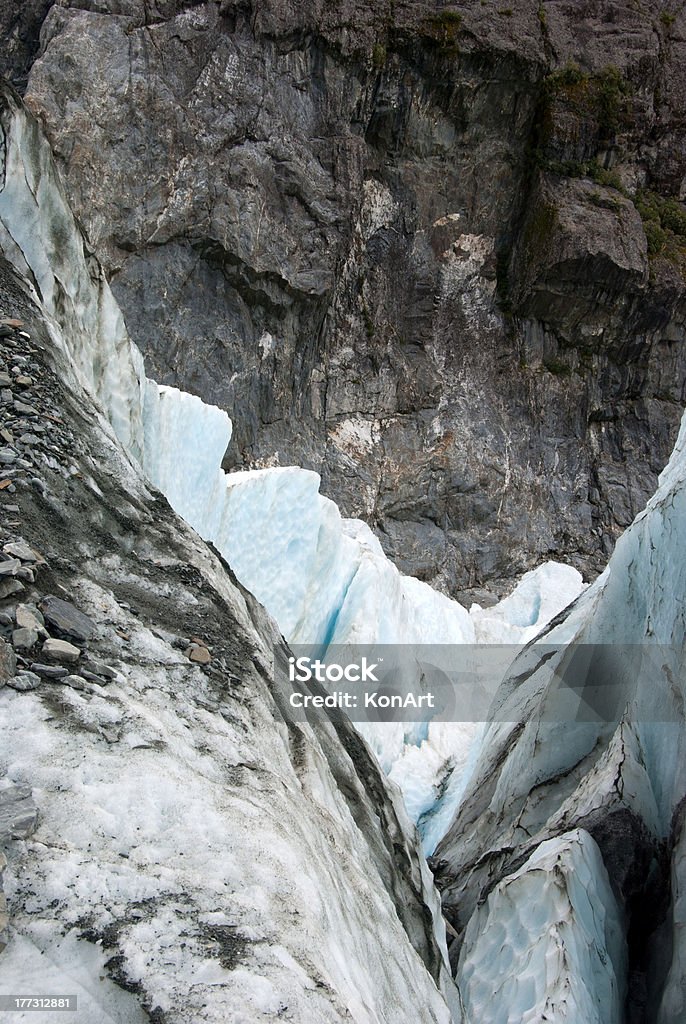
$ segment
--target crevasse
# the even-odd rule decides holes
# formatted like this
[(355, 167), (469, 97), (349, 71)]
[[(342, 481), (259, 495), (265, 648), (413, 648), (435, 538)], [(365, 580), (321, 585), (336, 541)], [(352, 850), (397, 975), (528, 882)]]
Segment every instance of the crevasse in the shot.
[[(288, 641), (327, 646), (331, 643), (430, 643), (515, 642), (527, 640), (584, 589), (579, 572), (551, 562), (526, 575), (513, 595), (494, 608), (468, 610), (419, 580), (402, 575), (384, 554), (376, 537), (363, 521), (342, 519), (336, 504), (320, 494), (318, 474), (295, 467), (224, 474), (220, 466), (232, 435), (228, 414), (197, 397), (146, 379), (142, 354), (130, 340), (122, 316), (101, 269), (75, 221), (49, 147), (35, 121), (10, 96), (3, 123), (4, 177), (0, 194), (0, 241), (4, 251), (33, 288), (51, 318), (54, 341), (70, 355), (77, 377), (97, 401), (121, 442), (175, 509), (204, 538), (211, 541), (228, 560), (240, 581), (268, 608)], [(473, 725), (431, 727), (417, 749), (417, 737), (398, 724), (362, 727), (385, 770), (392, 772), (415, 819), (432, 809), (440, 789), (454, 801), (459, 790), (452, 775), (461, 773), (477, 727)], [(442, 815), (432, 822), (432, 844)]]

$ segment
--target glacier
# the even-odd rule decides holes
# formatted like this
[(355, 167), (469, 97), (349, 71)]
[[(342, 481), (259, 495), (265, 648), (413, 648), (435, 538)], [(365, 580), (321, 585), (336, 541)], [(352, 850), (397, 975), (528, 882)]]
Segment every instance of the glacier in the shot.
[[(502, 688), (498, 720), (487, 726), (453, 821), (435, 850), (434, 863), (445, 910), (454, 927), (488, 913), (488, 927), (494, 934), (514, 927), (509, 901), (494, 897), (484, 912), (483, 899), (497, 881), (504, 886), (522, 858), (578, 828), (588, 833), (597, 845), (609, 875), (625, 933), (634, 937), (629, 957), (613, 958), (617, 985), (627, 988), (631, 1005), (654, 999), (651, 1010), (659, 1024), (678, 1024), (686, 1006), (686, 937), (683, 925), (683, 895), (686, 890), (683, 805), (686, 794), (686, 751), (683, 718), (686, 683), (686, 562), (682, 556), (686, 527), (686, 415), (670, 461), (660, 476), (657, 491), (618, 542), (605, 571), (579, 598), (562, 620), (554, 622), (516, 660)], [(639, 655), (643, 682), (624, 708), (619, 722), (566, 719), (556, 683), (557, 665), (584, 645), (618, 651), (628, 644)], [(510, 997), (503, 988), (473, 1020), (503, 1020)], [(462, 936), (461, 964), (484, 955), (475, 934), (476, 924)], [(667, 977), (663, 988), (644, 993), (646, 970), (649, 977)], [(558, 656), (541, 661), (535, 651), (540, 646), (557, 648)], [(602, 1002), (608, 1020), (623, 1019)]]
[[(318, 475), (294, 466), (225, 475), (220, 467), (232, 433), (228, 415), (192, 396), (149, 380), (99, 266), (78, 231), (40, 130), (9, 95), (1, 117), (4, 159), (0, 192), (0, 246), (42, 305), (54, 343), (70, 360), (65, 366), (99, 403), (102, 435), (124, 444), (134, 476), (138, 463), (178, 513), (225, 557), (241, 582), (261, 601), (289, 642), (331, 643), (528, 643), (500, 694), (504, 720), (488, 724), (431, 722), (420, 739), (404, 726), (373, 727), (366, 737), (419, 827), (434, 864), (451, 927), (466, 1024), (495, 1024), (553, 1019), (618, 1024), (636, 970), (624, 941), (636, 876), (647, 883), (665, 849), (671, 851), (666, 978), (656, 1011), (657, 1024), (676, 1024), (686, 1011), (686, 930), (683, 926), (686, 861), (682, 804), (686, 791), (686, 753), (683, 730), (686, 564), (680, 555), (686, 530), (686, 419), (655, 496), (619, 541), (606, 571), (587, 589), (576, 570), (549, 562), (523, 578), (513, 593), (491, 608), (465, 608), (419, 581), (400, 575), (366, 524), (342, 518), (335, 504), (319, 493)], [(540, 721), (537, 713), (550, 697), (555, 664), (533, 666), (531, 651), (542, 643), (569, 650), (582, 644), (649, 644), (664, 651), (659, 692), (641, 693), (619, 724)], [(302, 901), (314, 900), (309, 925), (332, 961), (333, 982), (359, 1021), (373, 1020), (369, 1007), (379, 993), (365, 992), (367, 962), (376, 963), (362, 898), (350, 916), (341, 901), (328, 916), (324, 894), (304, 887)], [(20, 775), (38, 771), (44, 792), (54, 792), (54, 765), (77, 756), (67, 737), (55, 738), (33, 697), (25, 697), (25, 720), (11, 719), (8, 759)], [(377, 963), (386, 1005), (448, 1022), (446, 1004), (405, 945), (380, 881), (380, 900), (372, 910), (404, 958), (403, 972), (421, 979), (422, 1004), (397, 973)], [(103, 756), (82, 781), (71, 848), (78, 849), (90, 819), (118, 820), (122, 796), (107, 787), (113, 763)], [(178, 815), (183, 789), (193, 790), (197, 752), (172, 715), (166, 716), (166, 693), (155, 705), (162, 734), (190, 769), (178, 775), (175, 757), (159, 758), (159, 786), (173, 777), (169, 814)], [(335, 786), (319, 745), (312, 740), (306, 777), (318, 804), (307, 821), (312, 837), (338, 814)], [(276, 764), (288, 785), (277, 811), (286, 819), (296, 813), (290, 797), (304, 782), (294, 777), (279, 737), (259, 756), (265, 773)], [(227, 807), (219, 782), (209, 799), (217, 852), (236, 839), (221, 831), (222, 814), (234, 821), (249, 810), (238, 802)], [(379, 870), (365, 847), (353, 848), (351, 884), (366, 892), (363, 880)], [(308, 872), (316, 874), (331, 848), (302, 834), (297, 838)], [(249, 877), (260, 854), (241, 831), (235, 879)], [(280, 855), (270, 865), (275, 874), (297, 870), (285, 853), (294, 838), (269, 825)], [(256, 1012), (274, 1013), (271, 992), (237, 977)], [(163, 658), (156, 685), (181, 664), (180, 657), (147, 636), (147, 648)], [(202, 914), (208, 914), (214, 880), (199, 881), (202, 865), (193, 861), (192, 888), (202, 888)], [(93, 887), (94, 899), (103, 902), (122, 877), (120, 866)], [(120, 782), (127, 803), (135, 805), (141, 775), (123, 772)], [(359, 934), (352, 965), (330, 936)], [(264, 969), (285, 979), (293, 969), (287, 955), (273, 956)], [(446, 949), (428, 875), (421, 880), (435, 919), (436, 942)], [(149, 728), (132, 691), (125, 705), (141, 731)], [(290, 982), (297, 1005), (314, 1006), (301, 978)], [(50, 854), (55, 872), (76, 871), (55, 848)], [(201, 849), (204, 822), (194, 822), (186, 837)], [(172, 859), (175, 845), (156, 848), (151, 833), (149, 854)], [(158, 948), (171, 921), (159, 918), (152, 929)], [(161, 970), (156, 979), (166, 1000), (175, 996)], [(189, 710), (198, 736), (207, 721), (196, 708)], [(288, 930), (289, 947), (303, 953), (299, 932)], [(286, 929), (276, 905), (287, 898), (280, 890), (269, 912)], [(58, 807), (47, 820), (53, 836), (60, 831)], [(22, 972), (18, 950), (2, 969)], [(102, 857), (119, 856), (102, 833)], [(227, 740), (217, 736), (214, 756), (220, 763)], [(334, 842), (346, 847), (346, 832), (336, 824)], [(72, 963), (74, 952), (65, 943), (60, 962)], [(260, 802), (260, 814), (273, 820), (268, 802)], [(130, 937), (132, 958), (138, 955), (135, 928)], [(29, 749), (39, 738), (39, 767)], [(34, 949), (47, 941), (33, 932)], [(333, 869), (326, 884), (338, 885)]]
[[(294, 466), (225, 474), (220, 467), (231, 438), (231, 422), (226, 413), (194, 396), (146, 378), (142, 355), (129, 338), (121, 314), (105, 278), (75, 222), (48, 145), (36, 123), (9, 96), (3, 122), (4, 186), (0, 193), (0, 246), (22, 275), (31, 282), (52, 326), (53, 341), (69, 356), (80, 383), (92, 394), (120, 441), (174, 508), (203, 538), (214, 543), (243, 584), (264, 604), (289, 642), (320, 645), (323, 652), (329, 644), (458, 644), (479, 642), (524, 643), (580, 594), (584, 586), (580, 573), (570, 567), (548, 562), (524, 576), (511, 595), (491, 609), (467, 609), (419, 580), (402, 575), (384, 553), (377, 538), (363, 521), (342, 519), (336, 504), (319, 493), (319, 475)], [(360, 726), (386, 773), (400, 760), (393, 779), (401, 786), (412, 814), (419, 818), (433, 806), (443, 791), (452, 808), (459, 789), (456, 784), (478, 729), (472, 722), (452, 731), (453, 745), (446, 755), (446, 729), (418, 737), (411, 725), (385, 723)], [(446, 815), (433, 814), (433, 833)], [(419, 761), (412, 749), (420, 742)]]
[(129, 338), (121, 313), (102, 270), (78, 228), (60, 178), (54, 166), (51, 150), (37, 122), (25, 112), (18, 98), (4, 87), (0, 120), (0, 249), (24, 281), (28, 282), (35, 299), (42, 305), (54, 344), (70, 357), (70, 371), (97, 401), (122, 444), (138, 459), (143, 459), (143, 408), (145, 381), (142, 355)]
[(598, 846), (589, 834), (580, 829), (541, 843), (518, 870), (500, 880), (473, 914), (466, 929), (457, 974), (467, 1020), (476, 1024), (532, 1024), (543, 1021), (595, 1024), (622, 1024), (626, 952), (620, 914)]
[[(149, 480), (153, 475), (195, 522), (216, 512), (208, 484), (224, 490), (219, 466), (231, 426), (220, 411), (146, 380), (139, 356), (129, 342), (106, 283), (69, 211), (46, 142), (13, 93), (3, 90), (0, 105), (0, 248), (18, 271), (14, 296), (25, 311), (37, 354), (56, 375), (54, 403), (73, 436), (73, 474), (45, 467), (48, 500), (35, 502), (31, 524), (38, 546), (53, 558), (57, 578), (98, 625), (93, 647), (118, 667), (104, 686), (46, 686), (45, 696), (0, 686), (0, 776), (30, 786), (41, 809), (36, 833), (8, 843), (9, 864), (2, 877), (11, 912), (10, 944), (0, 960), (2, 991), (32, 992), (38, 978), (80, 997), (74, 1021), (137, 1024), (150, 1017), (176, 1024), (286, 1019), (385, 1024), (422, 1019), (438, 1024), (461, 1020), (459, 1001), (448, 969), (444, 922), (430, 874), (396, 789), (386, 784), (368, 749), (349, 724), (285, 725), (285, 698), (274, 676), (274, 652), (287, 653), (273, 620), (184, 521), (170, 512)], [(173, 641), (197, 622), (212, 636), (216, 673), (194, 666)], [(23, 217), (33, 218), (34, 230), (22, 232)], [(133, 613), (121, 592), (146, 613)], [(56, 718), (49, 696), (63, 709)]]

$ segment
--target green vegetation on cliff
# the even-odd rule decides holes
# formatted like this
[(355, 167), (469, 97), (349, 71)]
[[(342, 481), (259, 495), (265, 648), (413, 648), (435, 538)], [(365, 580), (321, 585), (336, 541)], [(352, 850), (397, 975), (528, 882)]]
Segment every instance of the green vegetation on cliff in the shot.
[(544, 92), (547, 110), (550, 115), (554, 106), (561, 106), (577, 116), (596, 122), (599, 141), (606, 141), (614, 137), (619, 130), (629, 123), (629, 99), (632, 90), (630, 84), (625, 80), (617, 67), (609, 65), (598, 73), (586, 73), (575, 62), (570, 62), (548, 75), (544, 81)]
[(636, 194), (635, 205), (642, 219), (648, 245), (648, 252), (651, 257), (662, 257), (678, 267), (683, 276), (686, 276), (686, 210), (684, 204), (673, 198), (665, 197), (651, 190), (641, 190)]
[(437, 43), (442, 53), (446, 56), (455, 56), (459, 53), (458, 38), (462, 28), (462, 15), (458, 12), (447, 10), (430, 17), (425, 27), (426, 34)]

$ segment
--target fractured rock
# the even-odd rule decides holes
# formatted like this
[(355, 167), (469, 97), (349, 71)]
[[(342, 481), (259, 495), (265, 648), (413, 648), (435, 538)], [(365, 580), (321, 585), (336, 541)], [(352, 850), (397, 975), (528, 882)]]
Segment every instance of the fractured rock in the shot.
[(30, 786), (23, 783), (10, 783), (0, 789), (0, 844), (10, 839), (25, 839), (34, 832), (37, 824), (38, 809), (33, 800)]
[(13, 678), (8, 681), (7, 685), (11, 688), (19, 692), (26, 692), (34, 690), (41, 684), (41, 677), (33, 672), (26, 670), (16, 674)]
[(193, 662), (203, 665), (209, 664), (211, 660), (211, 655), (209, 651), (206, 647), (198, 645), (199, 646), (189, 647), (186, 652), (187, 657)]
[(85, 641), (93, 636), (96, 626), (92, 619), (82, 612), (69, 602), (54, 596), (47, 596), (40, 604), (40, 608), (47, 623), (54, 627), (61, 633), (71, 637), (78, 641)]
[(9, 924), (9, 918), (6, 899), (3, 890), (2, 882), (4, 871), (7, 865), (7, 861), (5, 855), (0, 852), (0, 952), (1, 954), (8, 944), (9, 938), (8, 930)]
[(90, 671), (89, 675), (95, 675), (99, 678), (109, 681), (115, 679), (117, 675), (116, 670), (109, 666), (101, 662), (93, 660), (89, 660), (88, 664)]
[(48, 658), (57, 661), (61, 661), (69, 663), (78, 661), (82, 651), (74, 645), (64, 640), (49, 638), (44, 643), (42, 649), (42, 654)]
[(4, 553), (27, 562), (37, 562), (41, 560), (41, 556), (29, 546), (26, 542), (21, 540), (9, 543), (3, 546)]
[(38, 633), (36, 629), (25, 627), (21, 627), (14, 630), (12, 634), (12, 644), (15, 649), (24, 650), (30, 650), (38, 641)]
[(15, 579), (4, 578), (6, 579), (0, 579), (0, 600), (7, 598), (13, 594), (22, 592), (25, 588), (21, 582)]
[(88, 688), (85, 680), (82, 676), (74, 674), (70, 674), (61, 678), (59, 682), (61, 685), (65, 685), (77, 690), (87, 690)]
[(31, 671), (45, 678), (57, 680), (60, 679), (69, 674), (67, 669), (58, 665), (52, 666), (37, 662), (31, 664)]
[(44, 617), (35, 605), (27, 604), (18, 604), (15, 617), (17, 626), (35, 630), (38, 632), (44, 631)]
[(4, 685), (14, 674), (16, 670), (16, 656), (12, 647), (0, 638), (0, 686)]
[(37, 415), (37, 410), (31, 406), (28, 405), (18, 400), (14, 400), (14, 410), (18, 413), (24, 415)]

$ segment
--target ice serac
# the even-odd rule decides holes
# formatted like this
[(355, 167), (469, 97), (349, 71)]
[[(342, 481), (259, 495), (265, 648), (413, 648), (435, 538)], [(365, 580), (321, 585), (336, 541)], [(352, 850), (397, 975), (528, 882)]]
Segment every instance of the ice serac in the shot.
[(403, 576), (386, 556), (373, 532), (362, 521), (342, 519), (335, 503), (319, 494), (319, 475), (296, 467), (230, 474), (226, 479), (227, 499), (216, 534), (218, 547), (225, 552), (239, 578), (266, 604), (289, 641), (327, 646), (333, 643), (461, 643), (473, 641), (474, 631), (468, 613), (462, 606), (414, 578)]
[[(192, 530), (164, 504), (118, 441), (101, 411), (111, 415), (120, 437), (145, 459), (142, 402), (152, 403), (144, 420), (150, 436), (182, 445), (170, 462), (159, 451), (149, 470), (179, 504), (193, 496), (193, 454), (203, 475), (227, 439), (228, 422), (187, 395), (148, 387), (117, 315), (103, 315), (102, 281), (67, 210), (45, 141), (13, 95), (2, 92), (2, 121), (7, 159), (0, 197), (0, 304), (3, 313), (21, 314), (35, 349), (36, 373), (46, 374), (54, 407), (71, 439), (72, 474), (45, 463), (43, 502), (19, 486), (15, 497), (30, 540), (48, 559), (62, 586), (99, 627), (92, 643), (117, 672), (111, 683), (78, 689), (46, 682), (30, 694), (0, 688), (0, 773), (7, 782), (32, 788), (41, 806), (35, 835), (10, 846), (3, 884), (10, 906), (10, 942), (0, 961), (2, 991), (33, 991), (36, 977), (67, 978), (79, 996), (78, 1023), (109, 1019), (139, 1024), (146, 1014), (166, 1024), (294, 1019), (303, 1021), (448, 1024), (459, 1017), (454, 986), (446, 968), (445, 931), (435, 890), (396, 790), (387, 784), (370, 752), (350, 724), (286, 724), (286, 699), (274, 675), (274, 658), (288, 655), (272, 620)], [(204, 671), (190, 662), (174, 641), (198, 631), (212, 648), (212, 661)], [(194, 432), (202, 417), (215, 433), (211, 452)], [(208, 516), (208, 504), (188, 502), (189, 518)], [(34, 223), (30, 235), (19, 236), (23, 208)], [(98, 411), (82, 384), (101, 401)]]
[[(640, 1015), (646, 1005), (662, 1006), (661, 1024), (677, 1024), (686, 979), (682, 906), (686, 877), (682, 848), (682, 810), (686, 793), (686, 744), (683, 709), (686, 686), (685, 644), (686, 568), (682, 553), (686, 527), (686, 417), (670, 462), (661, 475), (657, 492), (619, 541), (605, 573), (577, 601), (564, 619), (558, 621), (518, 658), (499, 695), (498, 721), (487, 728), (476, 764), (453, 823), (436, 850), (437, 875), (447, 914), (461, 935), (486, 894), (543, 843), (576, 828), (584, 828), (598, 844), (630, 938), (627, 977), (629, 1006)], [(561, 713), (555, 673), (562, 660), (582, 651), (581, 645), (609, 645), (607, 657), (616, 657), (621, 645), (637, 645), (652, 682), (639, 690), (619, 722), (571, 720)], [(536, 652), (541, 643), (558, 647), (558, 655), (542, 660)], [(659, 960), (671, 962), (665, 988)]]
[(225, 476), (220, 467), (231, 436), (231, 422), (224, 411), (205, 403), (199, 398), (174, 388), (161, 386), (148, 378), (145, 390), (143, 421), (144, 425), (143, 468), (150, 479), (165, 495), (174, 509), (206, 539), (215, 540), (213, 524), (224, 498)]
[[(511, 594), (489, 610), (473, 606), (471, 612), (419, 580), (402, 575), (384, 553), (377, 538), (364, 522), (342, 518), (336, 504), (320, 494), (318, 474), (294, 466), (225, 474), (219, 468), (230, 437), (230, 423), (224, 412), (184, 393), (148, 382), (145, 409), (145, 468), (153, 482), (165, 493), (174, 508), (226, 557), (239, 580), (266, 606), (289, 642), (313, 645), (323, 653), (332, 644), (404, 644), (525, 643), (585, 589), (577, 570), (549, 561), (525, 576)], [(411, 817), (419, 824), (430, 852), (446, 828), (467, 777), (463, 774), (478, 727), (475, 723), (432, 723), (418, 734), (409, 723), (359, 724), (384, 769), (400, 787)]]
[(240, 580), (266, 605), (289, 642), (321, 645), (358, 643), (399, 644), (525, 643), (584, 591), (581, 575), (571, 567), (549, 561), (524, 576), (511, 595), (487, 610), (474, 605), (471, 611), (416, 578), (403, 575), (386, 556), (377, 538), (363, 521), (342, 518), (336, 504), (320, 494), (318, 474), (294, 466), (233, 473), (225, 477), (226, 495), (215, 507), (215, 518), (206, 523), (206, 533), (226, 556)]
[(581, 575), (574, 567), (551, 561), (547, 561), (535, 569), (525, 573), (512, 592), (491, 608), (482, 608), (477, 604), (472, 605), (470, 612), (478, 642), (501, 644), (524, 644), (536, 637), (546, 625), (579, 596), (586, 588)]
[[(228, 474), (225, 495), (215, 506), (217, 517), (206, 529), (239, 578), (274, 616), (288, 642), (318, 645), (323, 652), (329, 644), (454, 645), (479, 642), (525, 643), (585, 589), (577, 570), (550, 561), (525, 576), (511, 595), (492, 608), (483, 611), (475, 606), (471, 612), (421, 581), (403, 575), (385, 555), (376, 537), (364, 522), (342, 518), (335, 504), (319, 493), (319, 477), (313, 472), (291, 467)], [(459, 798), (472, 745), (479, 728), (475, 722), (432, 723), (419, 734), (406, 722), (359, 725), (384, 769), (400, 787), (411, 817), (419, 822), (429, 851), (439, 839)], [(432, 821), (419, 821), (426, 814)]]

